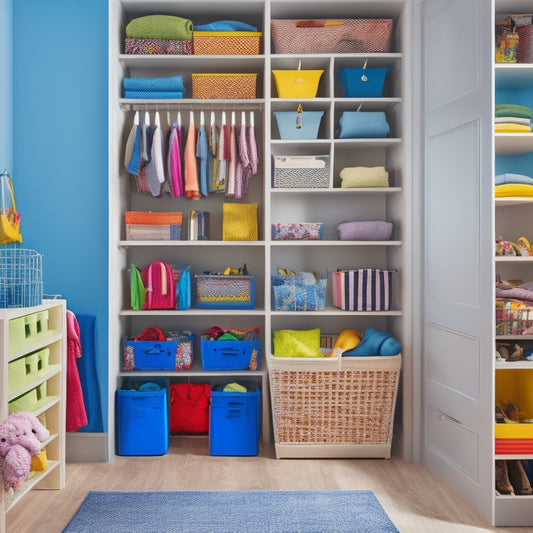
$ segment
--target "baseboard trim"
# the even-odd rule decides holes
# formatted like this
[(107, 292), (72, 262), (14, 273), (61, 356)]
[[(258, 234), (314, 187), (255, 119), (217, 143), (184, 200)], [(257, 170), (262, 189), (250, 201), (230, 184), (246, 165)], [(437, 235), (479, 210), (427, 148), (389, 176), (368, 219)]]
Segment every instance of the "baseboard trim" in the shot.
[(99, 462), (109, 462), (108, 458), (107, 433), (71, 432), (66, 433), (66, 462), (76, 463)]

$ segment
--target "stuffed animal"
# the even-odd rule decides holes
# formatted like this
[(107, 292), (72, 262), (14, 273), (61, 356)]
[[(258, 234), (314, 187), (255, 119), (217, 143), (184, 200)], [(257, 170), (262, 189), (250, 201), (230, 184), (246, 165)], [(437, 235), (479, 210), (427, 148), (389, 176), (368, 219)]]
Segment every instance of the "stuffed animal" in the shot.
[(49, 432), (36, 417), (25, 411), (19, 411), (10, 415), (0, 423), (0, 474), (5, 490), (16, 489), (25, 478), (29, 475), (31, 466), (31, 458), (38, 455), (41, 450), (42, 442), (48, 438)]

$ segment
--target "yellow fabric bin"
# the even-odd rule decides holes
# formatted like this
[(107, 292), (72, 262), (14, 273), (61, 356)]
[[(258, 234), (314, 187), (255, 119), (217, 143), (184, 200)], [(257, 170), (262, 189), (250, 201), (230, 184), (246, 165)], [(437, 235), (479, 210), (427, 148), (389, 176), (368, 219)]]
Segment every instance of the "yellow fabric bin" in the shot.
[(276, 89), (279, 98), (312, 98), (316, 97), (320, 80), (324, 70), (272, 70)]

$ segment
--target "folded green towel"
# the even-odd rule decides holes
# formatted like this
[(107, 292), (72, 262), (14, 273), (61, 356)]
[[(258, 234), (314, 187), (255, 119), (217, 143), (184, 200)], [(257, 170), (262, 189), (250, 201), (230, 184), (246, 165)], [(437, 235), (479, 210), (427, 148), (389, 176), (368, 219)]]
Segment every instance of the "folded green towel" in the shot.
[(514, 104), (499, 104), (495, 106), (495, 117), (509, 117), (528, 118), (532, 118), (532, 112), (531, 108), (522, 105)]
[(316, 328), (309, 330), (278, 330), (273, 332), (273, 353), (274, 357), (324, 357), (320, 350), (320, 329)]
[(239, 392), (243, 393), (247, 392), (247, 388), (240, 384), (235, 382), (228, 384), (224, 386), (223, 391), (226, 392)]
[(170, 40), (192, 40), (193, 24), (191, 20), (169, 15), (149, 15), (132, 19), (126, 27), (126, 38), (140, 38)]

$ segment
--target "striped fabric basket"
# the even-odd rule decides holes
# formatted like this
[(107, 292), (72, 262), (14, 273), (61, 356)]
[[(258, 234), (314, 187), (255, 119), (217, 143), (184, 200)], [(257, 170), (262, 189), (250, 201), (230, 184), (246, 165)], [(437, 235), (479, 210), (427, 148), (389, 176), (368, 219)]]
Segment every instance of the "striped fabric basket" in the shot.
[(255, 276), (251, 275), (232, 275), (203, 274), (194, 276), (196, 283), (196, 308), (223, 309), (254, 309), (255, 305)]
[(332, 273), (333, 299), (333, 305), (344, 310), (357, 311), (387, 311), (391, 309), (392, 285), (392, 276), (397, 271), (391, 270), (385, 270), (374, 268), (368, 269), (344, 270)]
[(125, 212), (126, 240), (180, 240), (181, 236), (182, 212), (145, 212), (129, 211)]

